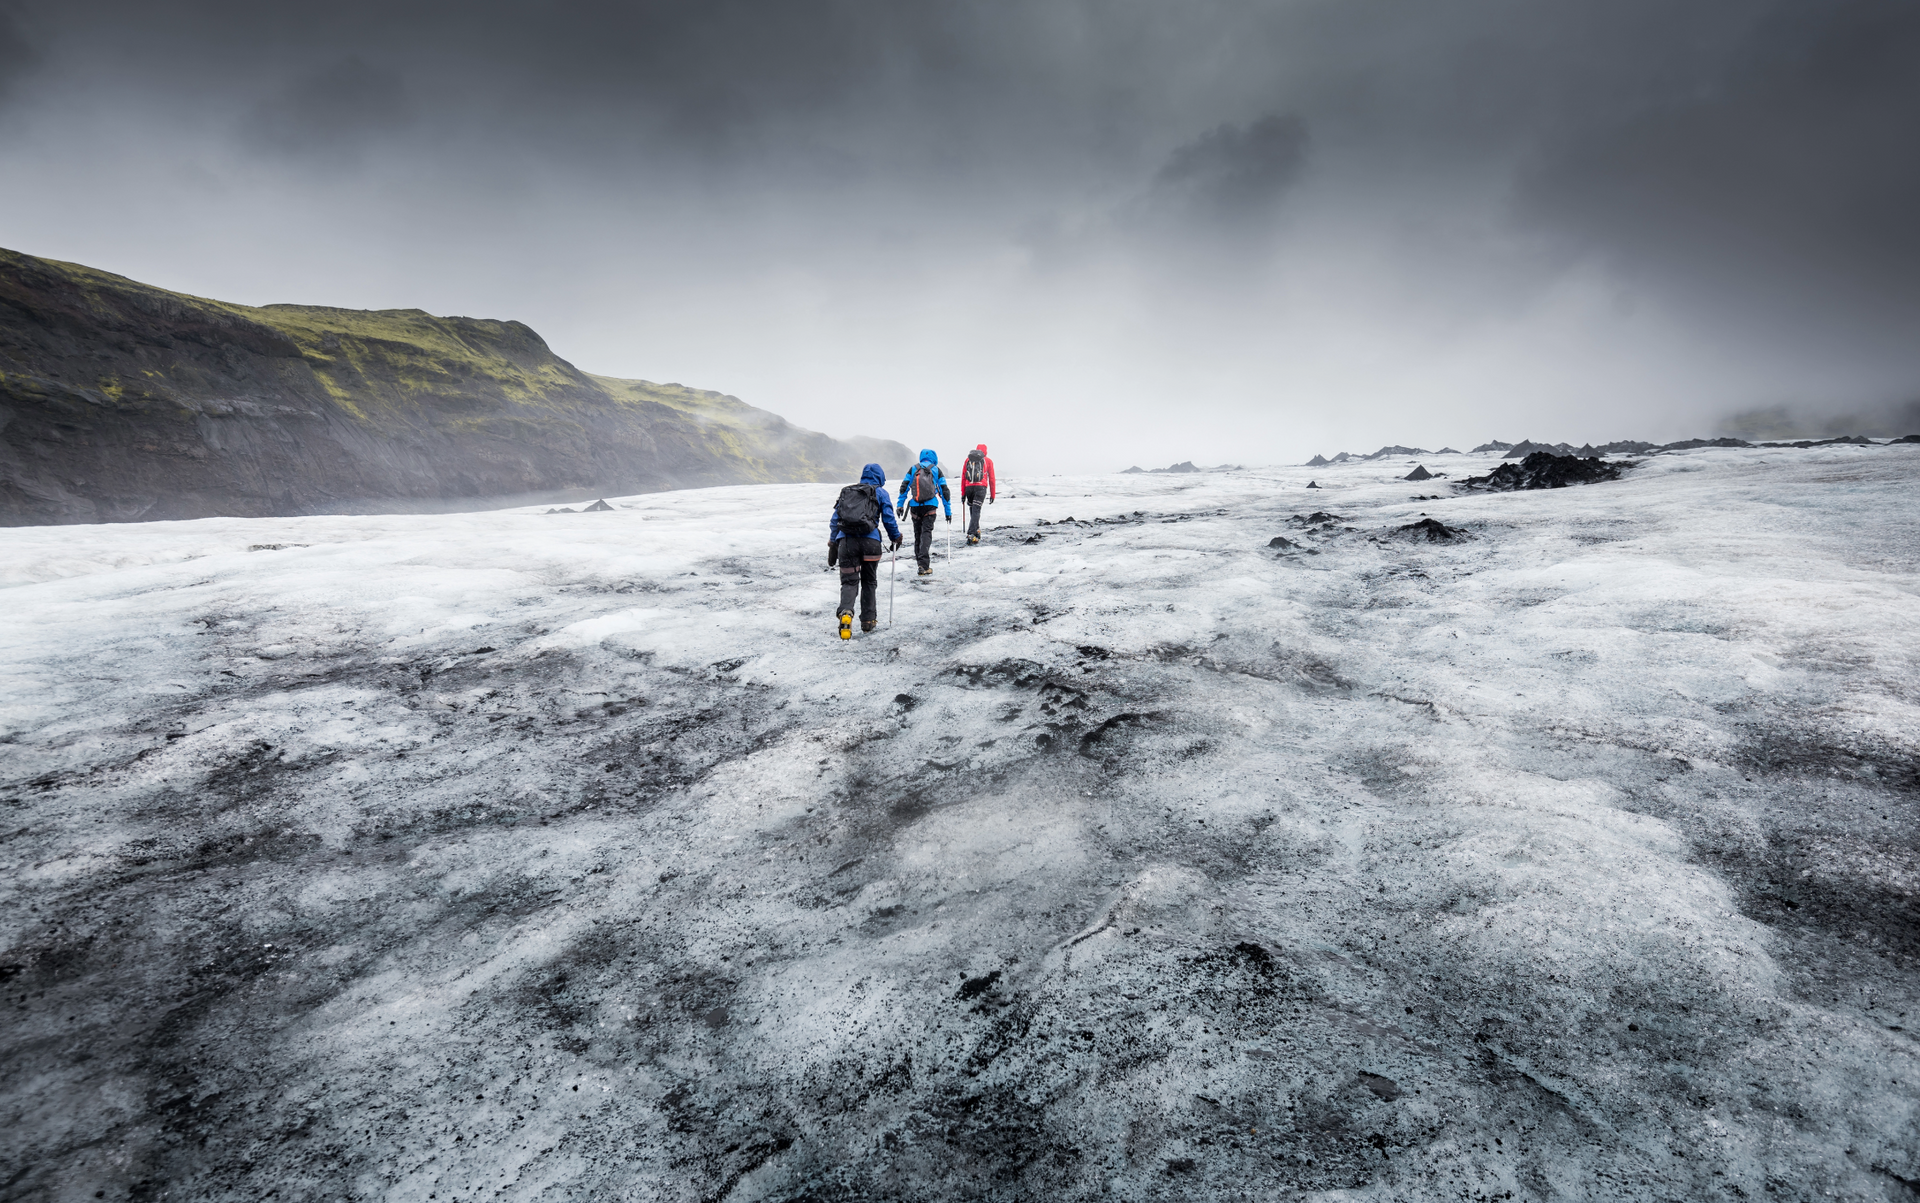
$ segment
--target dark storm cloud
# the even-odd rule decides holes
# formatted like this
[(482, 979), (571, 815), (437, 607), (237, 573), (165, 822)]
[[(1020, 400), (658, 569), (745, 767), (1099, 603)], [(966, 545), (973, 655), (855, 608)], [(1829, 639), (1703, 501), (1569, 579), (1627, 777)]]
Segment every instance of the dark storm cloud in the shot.
[(17, 80), (21, 79), (38, 64), (39, 59), (13, 15), (6, 8), (0, 8), (0, 103), (4, 103), (9, 97)]
[(1156, 200), (1190, 210), (1203, 218), (1239, 223), (1270, 215), (1302, 171), (1308, 144), (1307, 130), (1297, 117), (1269, 115), (1243, 126), (1226, 122), (1175, 150), (1154, 178)]
[[(153, 52), (125, 78), (158, 86), (232, 88), (246, 146), (271, 152), (334, 151), (406, 123), (410, 80), (436, 117), (424, 137), (459, 129), (507, 149), (588, 160), (673, 153), (734, 166), (943, 174), (1006, 169), (1036, 158), (1124, 186), (1126, 179), (1193, 210), (1231, 219), (1267, 208), (1303, 171), (1307, 127), (1332, 150), (1375, 158), (1403, 187), (1468, 164), (1526, 164), (1517, 213), (1611, 255), (1708, 273), (1810, 275), (1824, 291), (1860, 285), (1908, 298), (1920, 241), (1912, 215), (1920, 185), (1920, 7), (1902, 0), (1670, 6), (1645, 0), (1550, 6), (1479, 0), (1413, 10), (1381, 3), (1197, 4), (1171, 19), (1140, 3), (904, 4), (874, 0), (657, 0), (637, 4), (371, 3), (295, 6), (205, 0), (164, 5), (43, 5), (38, 18), (85, 41), (80, 24), (116, 26)], [(22, 36), (0, 22), (0, 83), (33, 61)]]
[(1756, 286), (1800, 296), (1816, 306), (1849, 300), (1893, 308), (1902, 323), (1911, 323), (1920, 307), (1920, 84), (1920, 5), (1894, 0), (1846, 0), (1835, 4), (1776, 7), (1739, 39), (1733, 54), (1686, 93), (1574, 130), (1541, 147), (1522, 184), (1522, 212), (1646, 270), (1719, 295)]
[[(583, 295), (575, 311), (607, 331), (685, 320), (669, 349), (708, 340), (686, 377), (726, 385), (749, 352), (790, 323), (793, 341), (767, 379), (783, 388), (820, 363), (892, 362), (973, 397), (1017, 376), (1142, 407), (1204, 360), (1216, 397), (1360, 400), (1386, 393), (1469, 407), (1490, 393), (1596, 408), (1596, 368), (1638, 363), (1647, 412), (1798, 402), (1830, 384), (1846, 406), (1911, 398), (1920, 379), (1919, 341), (1901, 334), (1920, 314), (1920, 7), (1907, 0), (1464, 0), (1410, 5), (1401, 0), (642, 0), (636, 3), (360, 0), (308, 6), (237, 0), (16, 0), (17, 25), (0, 24), (0, 86), (12, 84), (0, 156), (31, 140), (62, 196), (103, 194), (87, 171), (114, 155), (151, 155), (142, 202), (172, 202), (165, 245), (253, 261), (294, 237), (279, 211), (329, 188), (307, 219), (347, 300), (357, 276), (443, 281), (481, 259), (497, 264), (498, 293), (446, 302), (520, 316), (543, 297)], [(47, 249), (100, 246), (98, 214), (54, 206), (30, 232)], [(704, 292), (715, 277), (775, 281), (758, 292)], [(1767, 392), (1797, 364), (1800, 392)]]
[(279, 154), (317, 154), (329, 157), (349, 155), (371, 138), (405, 127), (410, 117), (410, 103), (403, 83), (397, 75), (368, 65), (356, 56), (350, 56), (293, 80), (285, 89), (253, 106), (238, 128), (244, 142), (254, 148)]
[[(783, 137), (834, 135), (842, 123), (893, 127), (892, 151), (955, 149), (954, 132), (981, 122), (1058, 107), (1053, 69), (1060, 39), (1047, 36), (1045, 9), (1015, 4), (906, 5), (875, 0), (654, 0), (638, 3), (371, 3), (355, 0), (321, 6), (269, 5), (206, 0), (156, 5), (93, 3), (42, 6), (45, 21), (65, 27), (74, 45), (99, 40), (103, 24), (143, 51), (128, 83), (247, 91), (268, 83), (265, 106), (325, 107), (341, 88), (326, 80), (303, 85), (327, 96), (288, 97), (285, 75), (308, 76), (352, 56), (387, 65), (436, 99), (442, 117), (507, 142), (531, 139), (576, 147), (665, 143), (719, 153), (761, 153)], [(910, 117), (914, 132), (896, 128)]]

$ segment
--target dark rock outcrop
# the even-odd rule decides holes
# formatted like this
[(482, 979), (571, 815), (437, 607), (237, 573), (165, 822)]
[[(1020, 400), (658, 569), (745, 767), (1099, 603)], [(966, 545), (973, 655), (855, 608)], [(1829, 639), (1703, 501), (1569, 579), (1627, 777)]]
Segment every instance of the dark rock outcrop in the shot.
[[(1873, 445), (1873, 440), (1863, 436), (1842, 436), (1815, 440), (1806, 439), (1787, 442), (1777, 441), (1758, 444), (1763, 447), (1781, 447), (1806, 448), (1839, 444), (1848, 445)], [(1920, 441), (1920, 436), (1908, 436), (1907, 438), (1894, 440), (1895, 442)]]
[(1681, 450), (1702, 447), (1745, 447), (1751, 445), (1736, 439), (1717, 439), (1711, 440), (1691, 439), (1664, 445), (1632, 440), (1615, 441), (1596, 447), (1589, 442), (1577, 449), (1566, 443), (1547, 444), (1523, 440), (1507, 449), (1502, 458), (1520, 459), (1537, 452), (1545, 451), (1562, 456), (1573, 456), (1579, 458), (1623, 454), (1640, 454), (1657, 450)]
[(1401, 479), (1408, 481), (1422, 481), (1433, 479), (1433, 474), (1422, 465), (1417, 465), (1411, 472)]
[(1316, 467), (1327, 466), (1330, 462), (1320, 455), (1316, 454), (1311, 460), (1307, 462), (1304, 466)]
[(1384, 446), (1377, 451), (1362, 458), (1369, 460), (1374, 460), (1391, 456), (1410, 456), (1432, 454), (1424, 449), (1396, 446)]
[(911, 456), (902, 444), (870, 439), (835, 441), (716, 392), (589, 375), (556, 355), (535, 332), (520, 322), (436, 317), (417, 310), (358, 311), (293, 305), (240, 306), (174, 293), (82, 266), (0, 250), (0, 525), (468, 508), (494, 504), (570, 501), (671, 488), (736, 483), (850, 479), (869, 460), (903, 465)]
[(1400, 527), (1399, 532), (1415, 539), (1424, 539), (1430, 542), (1446, 542), (1464, 537), (1465, 531), (1455, 528), (1450, 528), (1435, 519), (1425, 518), (1420, 521)]
[(1713, 439), (1690, 439), (1661, 445), (1660, 450), (1684, 450), (1700, 448), (1746, 448), (1754, 445), (1741, 439), (1724, 437)]
[[(1198, 467), (1190, 461), (1185, 461), (1166, 468), (1159, 468), (1148, 470), (1134, 466), (1125, 470), (1120, 474), (1175, 474), (1198, 473), (1206, 470)], [(1223, 465), (1219, 470), (1224, 470), (1230, 466)]]
[(1544, 451), (1535, 451), (1519, 462), (1503, 462), (1486, 476), (1470, 477), (1461, 482), (1461, 486), (1492, 491), (1510, 491), (1557, 488), (1619, 479), (1623, 466), (1598, 459), (1559, 455)]
[(1532, 454), (1543, 451), (1563, 456), (1574, 454), (1574, 449), (1565, 443), (1553, 444), (1536, 443), (1530, 440), (1524, 439), (1509, 448), (1502, 457), (1508, 459), (1520, 459)]

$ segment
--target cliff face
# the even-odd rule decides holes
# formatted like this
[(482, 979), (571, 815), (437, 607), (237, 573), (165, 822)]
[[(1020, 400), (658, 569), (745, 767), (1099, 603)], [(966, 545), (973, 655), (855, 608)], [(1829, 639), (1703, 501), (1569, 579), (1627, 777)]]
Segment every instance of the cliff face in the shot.
[(476, 507), (490, 503), (560, 500), (715, 484), (853, 479), (868, 459), (899, 467), (911, 456), (903, 444), (871, 439), (833, 440), (718, 393), (589, 375), (553, 354), (537, 333), (519, 322), (435, 317), (418, 310), (360, 311), (290, 305), (240, 306), (173, 293), (85, 267), (0, 250), (0, 525)]

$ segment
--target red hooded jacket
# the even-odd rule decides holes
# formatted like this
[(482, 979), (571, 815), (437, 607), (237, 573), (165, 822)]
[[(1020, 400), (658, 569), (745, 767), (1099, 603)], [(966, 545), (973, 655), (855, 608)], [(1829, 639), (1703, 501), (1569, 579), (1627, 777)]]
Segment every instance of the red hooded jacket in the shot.
[(997, 499), (997, 486), (994, 465), (992, 459), (986, 455), (987, 445), (983, 443), (976, 446), (981, 453), (984, 460), (984, 482), (989, 491), (989, 497)]

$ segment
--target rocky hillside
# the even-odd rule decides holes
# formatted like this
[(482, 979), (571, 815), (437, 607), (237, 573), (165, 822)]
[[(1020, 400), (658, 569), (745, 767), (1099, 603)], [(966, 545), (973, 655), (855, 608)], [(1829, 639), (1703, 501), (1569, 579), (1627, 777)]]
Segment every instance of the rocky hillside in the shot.
[(297, 305), (241, 306), (174, 293), (91, 268), (0, 250), (0, 525), (461, 508), (491, 503), (557, 501), (702, 485), (848, 479), (869, 459), (897, 470), (911, 455), (902, 444), (872, 439), (834, 440), (715, 392), (589, 375), (554, 354), (537, 333), (519, 322), (430, 315), (418, 310), (359, 311)]

